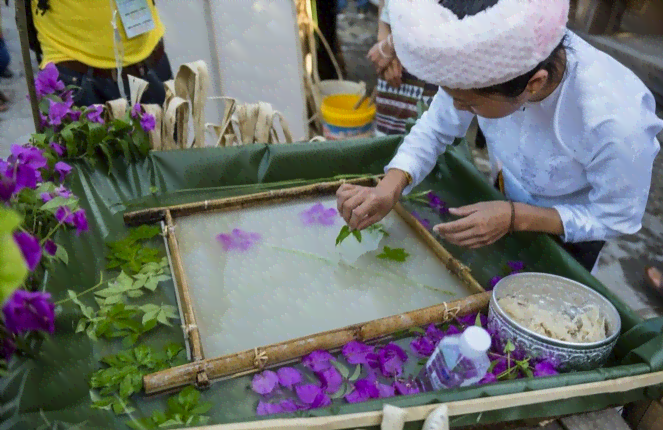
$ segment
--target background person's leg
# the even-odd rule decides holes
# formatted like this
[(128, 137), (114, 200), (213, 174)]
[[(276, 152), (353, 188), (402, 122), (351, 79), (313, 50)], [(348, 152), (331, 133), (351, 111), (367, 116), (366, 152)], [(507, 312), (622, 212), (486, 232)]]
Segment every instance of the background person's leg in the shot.
[(10, 55), (8, 50), (4, 39), (0, 37), (0, 77), (10, 77), (7, 72), (9, 71), (8, 67), (10, 63)]

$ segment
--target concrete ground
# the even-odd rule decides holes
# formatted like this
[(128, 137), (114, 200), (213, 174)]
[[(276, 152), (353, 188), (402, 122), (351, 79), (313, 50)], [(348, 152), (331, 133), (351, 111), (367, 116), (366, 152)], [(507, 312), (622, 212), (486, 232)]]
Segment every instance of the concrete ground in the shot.
[[(623, 300), (644, 317), (663, 315), (663, 299), (648, 289), (643, 279), (643, 270), (646, 265), (653, 264), (663, 267), (663, 253), (660, 248), (663, 241), (663, 155), (659, 155), (655, 163), (650, 198), (642, 229), (639, 233), (610, 242), (605, 249), (599, 263), (599, 270), (597, 277), (607, 286), (616, 292)], [(26, 97), (27, 92), (13, 10), (0, 2), (2, 8), (2, 28), (12, 56), (11, 68), (16, 75), (12, 80), (0, 79), (0, 90), (12, 97), (14, 101), (9, 111), (0, 114), (0, 157), (7, 156), (11, 143), (24, 143), (34, 130), (30, 107)], [(349, 6), (339, 18), (339, 32), (348, 69), (347, 79), (366, 82), (369, 89), (375, 85), (377, 79), (370, 62), (364, 57), (376, 39), (377, 27), (377, 16), (373, 7), (363, 16), (356, 12), (352, 1)], [(474, 148), (477, 165), (480, 169), (485, 169), (485, 153)], [(35, 70), (37, 65), (33, 63)]]

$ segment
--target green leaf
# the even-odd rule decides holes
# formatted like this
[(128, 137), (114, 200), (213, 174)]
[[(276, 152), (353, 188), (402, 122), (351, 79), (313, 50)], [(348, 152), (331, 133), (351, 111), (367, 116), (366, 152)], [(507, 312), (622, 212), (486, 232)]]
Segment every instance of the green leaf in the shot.
[(511, 340), (508, 340), (506, 345), (504, 348), (504, 352), (506, 353), (510, 353), (515, 351), (515, 347)]
[(413, 327), (409, 329), (410, 332), (414, 334), (424, 335), (427, 333), (422, 328), (418, 327)]
[(65, 248), (57, 243), (56, 247), (57, 246), (56, 250), (55, 257), (61, 261), (66, 265), (68, 265), (69, 259), (68, 254)]
[(75, 332), (78, 333), (84, 332), (87, 325), (87, 321), (84, 319), (80, 319), (78, 323)]
[(362, 369), (361, 365), (357, 365), (357, 366), (355, 370), (351, 376), (347, 379), (351, 382), (353, 382), (357, 380), (361, 374)]
[(122, 398), (128, 398), (134, 392), (133, 389), (133, 385), (132, 376), (130, 375), (126, 375), (126, 376), (122, 381), (120, 385), (120, 389), (119, 394)]
[(128, 297), (133, 298), (141, 297), (143, 294), (143, 292), (141, 291), (130, 291), (127, 293)]
[(336, 246), (337, 246), (350, 235), (350, 231), (349, 226), (345, 225), (341, 229), (336, 239)]
[(342, 364), (337, 361), (331, 361), (332, 365), (338, 369), (344, 379), (348, 379), (349, 375), (349, 369)]
[(332, 399), (339, 399), (346, 395), (346, 394), (348, 387), (346, 383), (343, 383), (337, 392), (329, 396), (331, 400)]
[(354, 230), (353, 229), (352, 234), (359, 243), (363, 242), (362, 241), (362, 236), (360, 231), (358, 230)]
[(156, 194), (158, 191), (158, 187), (154, 186), (152, 186), (149, 188), (149, 192), (152, 194)]
[(372, 232), (377, 232), (381, 233), (385, 236), (390, 236), (390, 235), (383, 225), (379, 223), (377, 223), (368, 227), (366, 230)]
[(400, 262), (404, 262), (411, 255), (402, 248), (392, 248), (385, 246), (382, 253), (376, 256), (377, 258), (390, 260)]
[(0, 286), (0, 303), (4, 303), (25, 280), (28, 274), (28, 269), (21, 252), (13, 237), (14, 230), (21, 224), (22, 220), (20, 215), (13, 211), (0, 206), (0, 251)]
[(129, 237), (136, 241), (141, 240), (145, 240), (153, 238), (161, 233), (161, 228), (156, 225), (153, 226), (143, 225), (136, 228), (132, 228), (129, 232)]
[(192, 409), (191, 413), (196, 415), (200, 415), (208, 412), (212, 407), (212, 403), (208, 402), (206, 402)]
[(482, 314), (478, 313), (475, 322), (475, 326), (482, 327), (481, 319), (481, 315)]

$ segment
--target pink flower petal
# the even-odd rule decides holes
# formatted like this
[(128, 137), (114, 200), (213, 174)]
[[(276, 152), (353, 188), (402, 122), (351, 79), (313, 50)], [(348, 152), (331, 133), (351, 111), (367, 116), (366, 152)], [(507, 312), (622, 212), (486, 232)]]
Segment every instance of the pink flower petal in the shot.
[(312, 384), (303, 384), (295, 387), (295, 391), (297, 396), (299, 400), (308, 405), (313, 404), (316, 400), (317, 397), (323, 395), (323, 391), (319, 386)]
[(271, 393), (276, 387), (278, 383), (279, 379), (276, 373), (268, 370), (260, 374), (255, 375), (252, 381), (252, 387), (253, 391), (259, 394), (265, 395)]
[(335, 359), (331, 354), (326, 351), (318, 350), (319, 351), (314, 351), (310, 354), (302, 358), (302, 364), (306, 367), (315, 372), (319, 372), (328, 368), (332, 366), (330, 362)]
[(316, 372), (316, 376), (317, 376), (321, 383), (321, 387), (326, 393), (331, 394), (336, 393), (340, 388), (343, 383), (343, 378), (339, 371), (333, 366), (319, 372)]
[(369, 362), (367, 356), (374, 351), (375, 348), (356, 341), (351, 341), (343, 347), (342, 352), (348, 363), (353, 364), (365, 364)]
[(276, 414), (283, 412), (283, 408), (280, 404), (274, 403), (270, 403), (259, 400), (256, 412), (258, 416), (262, 416)]
[(277, 371), (279, 382), (283, 387), (291, 389), (295, 385), (302, 381), (303, 377), (300, 371), (294, 368), (290, 367), (284, 367)]

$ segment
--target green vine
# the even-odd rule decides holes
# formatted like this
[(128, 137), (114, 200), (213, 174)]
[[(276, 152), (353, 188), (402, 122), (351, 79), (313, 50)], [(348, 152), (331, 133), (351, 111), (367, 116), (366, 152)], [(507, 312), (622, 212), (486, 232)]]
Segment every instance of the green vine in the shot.
[(106, 243), (109, 250), (107, 257), (107, 269), (119, 269), (129, 275), (135, 275), (140, 273), (144, 266), (150, 263), (158, 263), (162, 261), (162, 256), (160, 250), (146, 246), (145, 242), (161, 233), (159, 226), (142, 226), (137, 228), (131, 229), (128, 236), (120, 240)]

